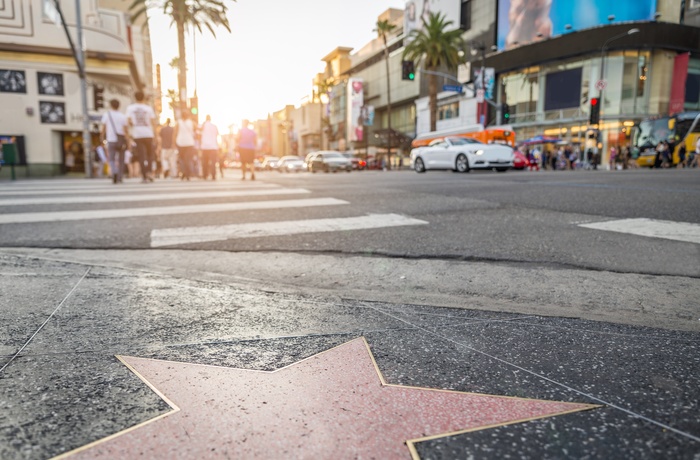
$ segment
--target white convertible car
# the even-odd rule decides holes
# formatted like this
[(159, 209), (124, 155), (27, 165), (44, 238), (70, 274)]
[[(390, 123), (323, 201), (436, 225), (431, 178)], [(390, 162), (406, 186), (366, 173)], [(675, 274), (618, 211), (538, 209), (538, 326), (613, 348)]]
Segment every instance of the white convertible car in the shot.
[(436, 139), (427, 146), (411, 149), (411, 164), (414, 170), (419, 173), (435, 169), (449, 169), (459, 172), (468, 172), (472, 169), (494, 169), (499, 172), (504, 172), (513, 167), (514, 154), (510, 147), (497, 144), (484, 144), (474, 139), (461, 137), (446, 137), (442, 139)]

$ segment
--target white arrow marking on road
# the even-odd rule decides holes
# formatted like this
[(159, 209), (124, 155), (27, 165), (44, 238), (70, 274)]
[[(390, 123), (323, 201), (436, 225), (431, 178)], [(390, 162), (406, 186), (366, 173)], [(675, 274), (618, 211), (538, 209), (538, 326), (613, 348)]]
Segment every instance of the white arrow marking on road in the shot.
[(428, 222), (395, 214), (372, 214), (363, 217), (315, 219), (292, 221), (269, 222), (226, 225), (159, 229), (151, 230), (151, 247), (158, 247), (182, 244), (207, 242), (234, 239), (300, 234), (305, 233), (328, 232), (367, 229), (428, 224)]
[(277, 189), (252, 190), (218, 191), (196, 192), (163, 193), (96, 196), (92, 195), (88, 196), (67, 196), (57, 197), (4, 199), (0, 198), (0, 206), (11, 206), (45, 204), (67, 204), (90, 203), (125, 202), (148, 201), (175, 200), (207, 198), (242, 197), (253, 196), (278, 195), (307, 194), (311, 192), (303, 189), (275, 188)]
[(639, 218), (635, 219), (625, 219), (594, 223), (580, 224), (581, 227), (616, 232), (648, 237), (660, 238), (695, 243), (700, 244), (700, 225), (691, 223), (656, 220), (644, 218)]
[(49, 222), (119, 218), (198, 213), (210, 213), (246, 210), (275, 209), (300, 207), (323, 206), (330, 206), (346, 204), (349, 202), (332, 198), (283, 200), (206, 204), (154, 207), (76, 211), (0, 214), (0, 224), (19, 223)]

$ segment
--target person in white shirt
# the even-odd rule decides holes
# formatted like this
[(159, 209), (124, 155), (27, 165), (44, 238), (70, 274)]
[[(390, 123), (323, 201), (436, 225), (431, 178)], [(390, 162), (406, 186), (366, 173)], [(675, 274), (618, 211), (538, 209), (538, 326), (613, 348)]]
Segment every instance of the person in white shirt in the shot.
[(130, 141), (129, 139), (128, 122), (124, 114), (118, 111), (120, 103), (117, 99), (110, 100), (110, 109), (102, 117), (101, 121), (102, 125), (101, 130), (101, 140), (104, 145), (106, 141), (113, 183), (121, 183), (123, 179), (125, 168), (125, 151)]
[(131, 136), (135, 142), (136, 146), (134, 153), (137, 157), (140, 163), (143, 182), (152, 182), (154, 173), (156, 166), (156, 159), (154, 141), (156, 126), (156, 119), (155, 114), (152, 108), (144, 103), (145, 96), (142, 91), (137, 91), (134, 95), (136, 102), (128, 106), (126, 110), (126, 115), (129, 121)]
[(196, 134), (195, 125), (187, 111), (183, 111), (179, 120), (178, 120), (173, 132), (173, 140), (178, 150), (178, 154), (180, 162), (180, 169), (182, 173), (181, 179), (190, 181), (193, 167), (192, 163), (195, 150), (195, 142)]
[(201, 142), (200, 147), (202, 151), (202, 176), (205, 181), (210, 174), (213, 181), (216, 179), (216, 165), (219, 149), (218, 139), (219, 135), (218, 128), (211, 121), (211, 116), (207, 114), (205, 122), (201, 125), (200, 132), (200, 136)]

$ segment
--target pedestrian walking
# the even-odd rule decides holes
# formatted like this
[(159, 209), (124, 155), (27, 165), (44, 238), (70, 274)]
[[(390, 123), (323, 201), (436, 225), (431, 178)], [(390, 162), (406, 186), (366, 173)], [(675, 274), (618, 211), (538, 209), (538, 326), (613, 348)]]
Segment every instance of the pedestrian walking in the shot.
[(679, 159), (679, 164), (678, 162), (677, 168), (681, 169), (686, 167), (686, 160), (687, 156), (686, 153), (687, 149), (686, 148), (685, 143), (681, 143), (681, 144), (678, 151)]
[(244, 118), (241, 128), (238, 133), (237, 146), (240, 157), (242, 173), (242, 180), (245, 180), (246, 176), (246, 169), (250, 167), (251, 175), (251, 180), (255, 180), (254, 160), (256, 145), (257, 147), (257, 136), (254, 130), (249, 127), (249, 121)]
[(200, 127), (202, 159), (202, 176), (205, 181), (210, 174), (213, 181), (216, 179), (216, 166), (219, 149), (218, 139), (219, 135), (218, 128), (211, 121), (211, 116), (207, 114), (205, 122)]
[(178, 177), (178, 164), (177, 151), (173, 139), (173, 129), (170, 118), (167, 118), (164, 125), (160, 129), (159, 135), (160, 147), (160, 155), (165, 178), (169, 177), (176, 178)]
[(536, 170), (536, 171), (540, 171), (539, 163), (537, 158), (535, 154), (535, 150), (532, 151), (528, 150), (527, 153), (527, 157), (528, 161), (529, 171)]
[(618, 152), (616, 147), (612, 146), (610, 149), (609, 154), (609, 170), (614, 171), (616, 168), (616, 164)]
[(187, 111), (183, 111), (179, 120), (178, 120), (173, 132), (173, 143), (176, 145), (180, 162), (180, 169), (182, 173), (181, 180), (190, 180), (192, 173), (192, 166), (193, 156), (195, 152), (195, 143), (196, 131), (194, 123)]
[(107, 151), (112, 178), (114, 184), (122, 182), (126, 166), (125, 153), (130, 142), (129, 136), (128, 123), (126, 116), (119, 111), (120, 102), (116, 99), (112, 99), (109, 103), (111, 108), (102, 116), (101, 123), (101, 142), (107, 145)]
[(700, 157), (700, 135), (696, 141), (695, 152), (690, 155), (689, 154), (688, 163), (688, 167), (691, 168), (697, 167), (698, 160)]
[(107, 155), (105, 149), (102, 144), (98, 144), (93, 150), (94, 151), (93, 162), (93, 175), (99, 178), (103, 178), (106, 173), (106, 165), (108, 164)]
[(156, 128), (156, 119), (155, 114), (152, 108), (144, 102), (145, 96), (142, 91), (137, 91), (134, 95), (136, 102), (128, 106), (126, 110), (126, 114), (129, 121), (131, 135), (136, 145), (134, 153), (141, 165), (142, 182), (152, 182), (154, 172), (156, 168), (156, 159), (154, 147), (154, 140)]

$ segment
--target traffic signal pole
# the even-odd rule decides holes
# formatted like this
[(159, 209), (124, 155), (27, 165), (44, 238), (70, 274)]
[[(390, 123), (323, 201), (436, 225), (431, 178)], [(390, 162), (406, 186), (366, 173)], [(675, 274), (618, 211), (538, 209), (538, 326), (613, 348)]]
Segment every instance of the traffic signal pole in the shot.
[(87, 85), (85, 55), (83, 44), (82, 16), (80, 4), (80, 0), (75, 0), (76, 8), (76, 23), (78, 47), (76, 47), (69, 32), (58, 0), (54, 0), (53, 4), (60, 19), (63, 28), (77, 64), (80, 81), (83, 130), (83, 144), (85, 172), (87, 178), (92, 178), (92, 156), (91, 152), (92, 146), (89, 128), (89, 118), (87, 102)]

